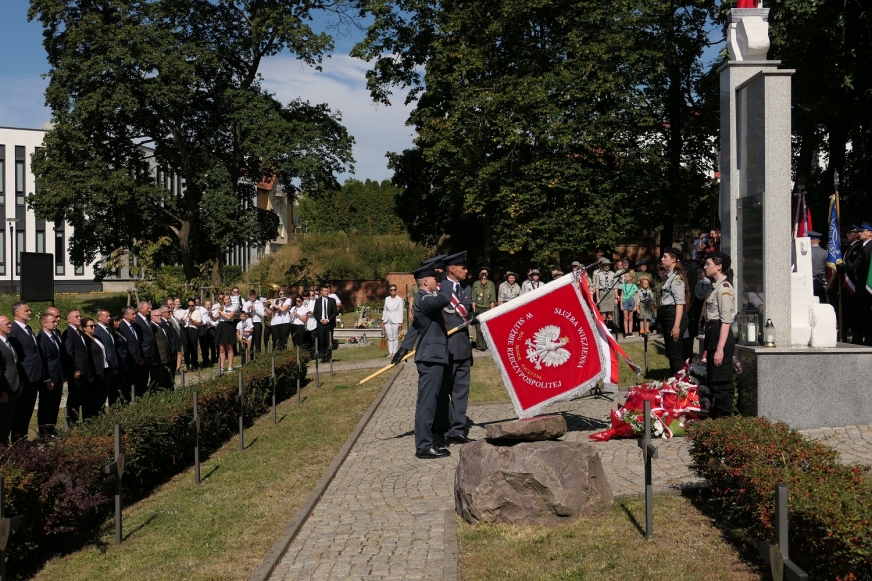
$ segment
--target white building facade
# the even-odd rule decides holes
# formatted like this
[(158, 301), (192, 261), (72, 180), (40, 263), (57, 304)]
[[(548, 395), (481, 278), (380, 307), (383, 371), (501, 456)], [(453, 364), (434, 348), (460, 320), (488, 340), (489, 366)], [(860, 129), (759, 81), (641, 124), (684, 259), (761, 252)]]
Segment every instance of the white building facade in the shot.
[[(68, 241), (73, 232), (72, 227), (66, 223), (57, 225), (52, 222), (37, 220), (33, 211), (26, 207), (26, 196), (36, 191), (35, 180), (31, 166), (32, 154), (42, 145), (46, 130), (0, 127), (0, 211), (5, 219), (0, 225), (0, 292), (18, 292), (20, 277), (20, 257), (22, 252), (53, 253), (55, 265), (55, 292), (123, 291), (131, 287), (128, 268), (121, 269), (118, 276), (107, 277), (102, 281), (95, 281), (93, 266), (76, 267), (69, 260)], [(259, 187), (257, 197), (251, 202), (262, 208), (277, 211), (282, 221), (279, 239), (269, 244), (266, 253), (287, 242), (286, 221), (281, 190), (273, 180), (264, 190)], [(264, 249), (238, 245), (225, 253), (225, 264), (242, 266), (243, 271), (257, 262), (264, 253)], [(156, 179), (174, 194), (180, 194), (185, 186), (183, 178), (165, 172), (152, 163)]]
[(32, 155), (38, 147), (42, 146), (45, 130), (0, 127), (0, 212), (3, 216), (3, 231), (0, 237), (0, 287), (8, 292), (10, 284), (16, 293), (20, 276), (20, 257), (22, 252), (53, 253), (55, 261), (55, 292), (85, 292), (102, 289), (101, 282), (94, 282), (94, 274), (92, 266), (76, 267), (70, 262), (67, 242), (73, 230), (70, 225), (37, 220), (35, 214), (26, 207), (26, 196), (35, 191), (35, 181), (31, 166)]

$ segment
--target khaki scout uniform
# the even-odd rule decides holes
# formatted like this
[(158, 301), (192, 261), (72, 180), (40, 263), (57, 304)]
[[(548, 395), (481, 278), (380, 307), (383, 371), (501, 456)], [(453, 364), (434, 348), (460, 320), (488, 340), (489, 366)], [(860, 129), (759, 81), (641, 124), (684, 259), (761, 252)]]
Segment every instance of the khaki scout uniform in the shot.
[(705, 305), (705, 336), (704, 340), (708, 372), (708, 385), (711, 389), (713, 400), (711, 417), (719, 417), (730, 416), (733, 411), (734, 388), (733, 383), (733, 357), (735, 346), (735, 338), (730, 328), (723, 349), (723, 360), (721, 366), (715, 366), (714, 359), (723, 325), (730, 326), (735, 318), (736, 310), (736, 293), (734, 288), (725, 277), (714, 283)]
[(597, 292), (598, 310), (602, 313), (614, 313), (615, 305), (615, 290), (611, 288), (615, 281), (615, 273), (611, 271), (598, 270), (593, 277), (593, 285)]

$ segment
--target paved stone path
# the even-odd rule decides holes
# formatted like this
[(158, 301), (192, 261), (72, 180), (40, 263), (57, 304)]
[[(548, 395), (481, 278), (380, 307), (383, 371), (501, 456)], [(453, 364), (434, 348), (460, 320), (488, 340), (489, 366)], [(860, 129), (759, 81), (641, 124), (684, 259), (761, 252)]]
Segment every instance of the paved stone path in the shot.
[[(415, 367), (407, 363), (322, 498), (273, 573), (273, 580), (380, 579), (409, 580), (444, 579), (446, 545), (454, 531), (446, 531), (445, 511), (453, 510), (453, 481), (457, 458), (457, 446), (449, 459), (423, 461), (414, 459), (413, 417), (416, 391)], [(618, 440), (596, 445), (616, 497), (643, 494), (643, 466), (636, 440)], [(688, 469), (689, 456), (685, 438), (657, 441), (659, 456), (654, 462), (654, 490), (658, 493), (674, 493), (685, 487), (702, 484)], [(551, 411), (563, 414), (571, 430), (564, 438), (571, 441), (587, 441), (588, 434), (605, 428), (608, 414), (616, 403), (586, 397), (554, 406)], [(844, 461), (872, 463), (872, 425), (808, 432), (809, 437), (822, 438), (842, 452)], [(471, 404), (468, 415), (476, 423), (469, 433), (472, 438), (484, 438), (486, 424), (515, 418), (511, 403)]]

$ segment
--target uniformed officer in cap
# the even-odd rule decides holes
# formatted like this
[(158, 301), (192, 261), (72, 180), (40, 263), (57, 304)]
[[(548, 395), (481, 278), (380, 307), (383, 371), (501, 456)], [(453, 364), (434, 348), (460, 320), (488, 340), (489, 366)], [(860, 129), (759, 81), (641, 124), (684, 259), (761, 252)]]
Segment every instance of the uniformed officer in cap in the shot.
[[(414, 282), (410, 289), (407, 302), (408, 304), (408, 318), (411, 330), (411, 323), (414, 318), (414, 314), (413, 310), (414, 304), (414, 300), (418, 293), (418, 284)], [(441, 261), (445, 259), (447, 255), (443, 254), (427, 259), (422, 262), (422, 266), (430, 264), (440, 266), (440, 268), (437, 268), (437, 273), (442, 271), (441, 270)]]
[(863, 242), (860, 237), (860, 227), (852, 224), (848, 230), (847, 237), (848, 244), (843, 254), (843, 264), (837, 266), (838, 272), (846, 276), (848, 281), (853, 287), (853, 291), (848, 292), (848, 284), (845, 282), (846, 290), (842, 296), (843, 303), (842, 316), (845, 321), (840, 321), (840, 326), (843, 325), (851, 331), (851, 342), (855, 344), (862, 344), (863, 335), (858, 313), (857, 296), (856, 298), (858, 284), (855, 278), (854, 265), (861, 256), (863, 249)]
[[(447, 442), (461, 444), (472, 441), (468, 436), (468, 421), (466, 413), (468, 405), (471, 367), (473, 363), (470, 334), (467, 326), (448, 337), (448, 364), (443, 381), (444, 394), (450, 396)], [(452, 303), (443, 309), (446, 328), (450, 330), (474, 320), (472, 294), (470, 287), (466, 284), (467, 268), (466, 250), (447, 257), (444, 261), (446, 278), (440, 285), (452, 287)], [(441, 429), (443, 425), (442, 419), (437, 415), (436, 428)]]
[(819, 302), (823, 303), (827, 303), (826, 288), (826, 267), (828, 252), (820, 246), (821, 233), (812, 230), (808, 230), (806, 235), (810, 238), (811, 246), (811, 254), (814, 295), (819, 298)]
[[(443, 316), (442, 309), (451, 304), (452, 285), (444, 284), (437, 290), (436, 268), (439, 264), (428, 263), (413, 272), (420, 290), (414, 300), (414, 318), (413, 325), (418, 338), (417, 350), (414, 358), (419, 376), (415, 420), (415, 435), (416, 457), (422, 459), (431, 459), (449, 456), (449, 451), (435, 446), (433, 429), (443, 383), (443, 379), (448, 363), (447, 332)], [(397, 362), (409, 351), (404, 348), (397, 351), (391, 362)]]
[[(863, 338), (862, 345), (872, 346), (872, 294), (867, 289), (868, 274), (872, 263), (872, 224), (864, 221), (859, 228), (860, 250), (853, 264), (854, 276), (856, 287), (855, 291), (857, 311), (856, 310), (857, 326)], [(851, 341), (857, 343), (860, 341)]]
[(705, 330), (704, 341), (708, 372), (708, 385), (711, 391), (713, 400), (711, 412), (711, 418), (727, 417), (733, 414), (734, 387), (733, 382), (733, 359), (735, 340), (731, 327), (736, 313), (736, 291), (728, 279), (732, 276), (730, 256), (715, 250), (707, 255), (704, 264), (705, 275), (713, 281), (713, 287), (706, 300), (705, 309)]

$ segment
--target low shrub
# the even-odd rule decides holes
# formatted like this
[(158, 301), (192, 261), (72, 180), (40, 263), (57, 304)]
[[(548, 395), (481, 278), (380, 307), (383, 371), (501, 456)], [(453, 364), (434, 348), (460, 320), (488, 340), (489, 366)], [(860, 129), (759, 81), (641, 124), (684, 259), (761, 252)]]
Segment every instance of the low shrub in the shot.
[(708, 481), (717, 510), (733, 525), (773, 542), (775, 517), (774, 488), (779, 482), (789, 486), (789, 537), (791, 558), (814, 579), (872, 579), (872, 483), (867, 474), (869, 467), (860, 465), (849, 466), (838, 463), (838, 453), (825, 444), (807, 439), (783, 423), (772, 423), (766, 418), (729, 418), (695, 424), (688, 430), (694, 471)]
[[(10, 540), (8, 555), (10, 561), (30, 561), (81, 543), (99, 532), (99, 526), (113, 510), (114, 478), (104, 473), (103, 467), (111, 461), (114, 453), (114, 424), (122, 426), (122, 450), (132, 458), (125, 466), (124, 487), (126, 499), (143, 497), (158, 485), (191, 466), (193, 461), (193, 437), (188, 425), (193, 416), (193, 390), (197, 390), (201, 423), (200, 440), (201, 454), (215, 450), (239, 431), (238, 373), (230, 373), (175, 390), (151, 393), (126, 406), (118, 405), (50, 443), (21, 442), (0, 451), (0, 472), (6, 479), (6, 500), (10, 513), (23, 515), (22, 524)], [(250, 425), (271, 406), (271, 360), (265, 357), (243, 368), (243, 404), (245, 423)], [(294, 352), (276, 353), (276, 395), (279, 402), (296, 393), (297, 365)], [(300, 382), (304, 381), (307, 369), (306, 361), (301, 361)]]

